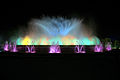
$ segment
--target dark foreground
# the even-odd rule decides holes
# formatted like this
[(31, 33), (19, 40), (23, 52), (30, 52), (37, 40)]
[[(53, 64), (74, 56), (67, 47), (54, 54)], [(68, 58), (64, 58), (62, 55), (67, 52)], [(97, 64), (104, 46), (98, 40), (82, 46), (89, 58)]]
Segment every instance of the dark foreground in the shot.
[(10, 79), (21, 80), (25, 79), (27, 80), (31, 79), (36, 80), (46, 80), (44, 79), (51, 80), (70, 80), (68, 79), (77, 80), (81, 80), (79, 79), (86, 80), (118, 80), (118, 75), (120, 66), (120, 55), (119, 51), (111, 51), (113, 52), (96, 53), (76, 54), (72, 53), (68, 54), (36, 54), (38, 53), (34, 54), (16, 53), (0, 53), (0, 78), (4, 80), (12, 80)]

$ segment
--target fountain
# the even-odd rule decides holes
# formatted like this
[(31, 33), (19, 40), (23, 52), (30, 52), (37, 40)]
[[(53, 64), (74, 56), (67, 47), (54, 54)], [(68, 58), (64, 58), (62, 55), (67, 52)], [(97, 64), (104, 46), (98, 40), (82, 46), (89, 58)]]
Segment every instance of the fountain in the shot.
[[(35, 45), (52, 45), (52, 41), (53, 42), (59, 41), (59, 45), (75, 45), (75, 41), (79, 41), (79, 42), (83, 41), (84, 43), (84, 45), (95, 45), (97, 41), (97, 43), (98, 45), (100, 41), (95, 35), (91, 34), (93, 33), (92, 29), (88, 31), (86, 27), (85, 29), (83, 25), (84, 24), (86, 23), (83, 23), (83, 19), (77, 18), (72, 18), (56, 17), (43, 17), (40, 19), (35, 19), (31, 20), (31, 23), (30, 21), (29, 26), (27, 30), (28, 33), (23, 36), (25, 37), (21, 37), (19, 34), (20, 37), (16, 38), (17, 40), (17, 45), (31, 45), (32, 44), (31, 42), (32, 40), (36, 40)], [(30, 41), (30, 43), (28, 44), (26, 42), (26, 41)], [(87, 26), (90, 28), (89, 26), (92, 26), (88, 24)]]
[(56, 43), (58, 44), (54, 44), (54, 41), (53, 43), (50, 47), (50, 49), (49, 53), (61, 53), (61, 48), (60, 50), (59, 42)]
[(17, 48), (16, 47), (16, 41), (15, 43), (14, 41), (13, 46), (12, 52), (18, 52)]
[(34, 45), (32, 46), (31, 47), (31, 53), (36, 53)]
[(97, 45), (94, 47), (94, 52), (103, 52), (103, 46), (101, 42), (100, 45), (95, 44)]
[(30, 47), (29, 45), (26, 46), (27, 50), (26, 53), (30, 53), (31, 52)]
[(82, 44), (81, 48), (79, 45), (76, 45), (75, 48), (75, 53), (86, 53), (85, 50), (84, 46)]
[(31, 47), (31, 53), (36, 53), (34, 45), (34, 41), (32, 41), (33, 45)]
[[(26, 53), (30, 53), (31, 52), (30, 47), (29, 45), (26, 45), (27, 51), (26, 49)], [(28, 40), (27, 43), (28, 44), (29, 44)]]
[[(26, 53), (36, 53), (34, 45), (34, 41), (32, 41), (33, 45), (31, 46), (27, 45), (27, 47), (26, 45), (27, 49)], [(28, 42), (28, 41), (27, 40), (27, 42)]]
[(9, 49), (11, 52), (12, 48), (12, 45), (10, 41), (9, 45)]
[(83, 45), (82, 46), (78, 46), (80, 45), (78, 41), (75, 41), (79, 44), (75, 46), (75, 53), (86, 53), (85, 49)]
[(8, 41), (6, 41), (4, 47), (4, 51), (9, 51), (8, 46), (9, 48)]
[(111, 45), (111, 43), (109, 41), (106, 46), (106, 50), (109, 51), (111, 51), (112, 50)]

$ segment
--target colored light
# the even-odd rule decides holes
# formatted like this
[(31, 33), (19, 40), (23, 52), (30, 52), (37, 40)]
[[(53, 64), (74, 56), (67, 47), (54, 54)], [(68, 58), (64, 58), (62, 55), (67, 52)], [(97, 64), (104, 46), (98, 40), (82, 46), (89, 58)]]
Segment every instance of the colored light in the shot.
[(23, 45), (31, 45), (32, 40), (27, 36), (23, 39), (22, 44)]
[(7, 40), (4, 47), (4, 51), (9, 51), (8, 46), (9, 46)]
[(32, 44), (32, 40), (35, 40), (35, 44), (33, 45), (52, 45), (52, 42), (56, 42), (59, 41), (59, 45), (76, 45), (75, 42), (78, 41), (79, 41), (81, 45), (93, 45), (97, 44), (98, 45), (100, 44), (100, 40), (94, 35), (92, 35), (89, 33), (93, 31), (85, 32), (88, 30), (83, 30), (82, 22), (83, 20), (76, 18), (69, 18), (69, 19), (61, 17), (44, 17), (40, 19), (36, 19), (32, 21), (31, 22), (30, 29), (26, 29), (26, 31), (29, 33), (26, 35), (22, 34), (26, 37), (19, 37), (17, 40), (17, 45), (30, 45)]
[(49, 53), (61, 53), (60, 46), (58, 45), (52, 45), (51, 44)]
[(78, 45), (76, 46), (75, 47), (75, 53), (86, 53), (86, 52), (83, 45), (81, 47)]

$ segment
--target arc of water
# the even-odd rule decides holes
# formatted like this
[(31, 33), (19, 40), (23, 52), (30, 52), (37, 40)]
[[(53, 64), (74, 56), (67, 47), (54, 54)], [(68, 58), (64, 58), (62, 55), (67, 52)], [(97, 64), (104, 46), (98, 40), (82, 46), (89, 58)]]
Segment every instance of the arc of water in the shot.
[[(75, 49), (77, 49), (76, 53), (85, 53), (84, 46), (83, 45), (81, 47), (79, 46), (80, 45), (78, 41), (76, 41), (79, 44), (75, 46)], [(82, 41), (82, 42), (84, 42)], [(84, 43), (83, 44), (84, 44)]]
[(26, 51), (30, 53), (31, 51), (29, 46), (26, 46), (28, 50), (29, 51)]
[(34, 44), (31, 48), (31, 53), (35, 53), (36, 52), (35, 49)]
[[(77, 43), (75, 47), (75, 52), (78, 53), (79, 53), (79, 49), (80, 51), (79, 46), (79, 42), (77, 41), (75, 42)], [(77, 50), (77, 51), (76, 52), (76, 50)]]
[(76, 49), (78, 50), (74, 52), (79, 53), (80, 52), (79, 45), (77, 45), (76, 44), (75, 49)]
[[(85, 49), (83, 45), (85, 44), (83, 43), (85, 42), (81, 41), (83, 44), (81, 47), (80, 52), (85, 53)], [(82, 50), (83, 48), (83, 52)]]
[(82, 51), (83, 45), (82, 45), (80, 49), (80, 53)]

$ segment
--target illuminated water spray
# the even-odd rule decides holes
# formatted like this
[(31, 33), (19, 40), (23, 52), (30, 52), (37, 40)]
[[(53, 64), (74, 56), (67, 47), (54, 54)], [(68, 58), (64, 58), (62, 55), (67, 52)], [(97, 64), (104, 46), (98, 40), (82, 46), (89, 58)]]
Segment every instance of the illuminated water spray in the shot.
[(12, 52), (18, 52), (17, 48), (16, 47), (16, 41), (15, 43), (14, 41), (13, 46)]
[(9, 50), (12, 50), (12, 45), (10, 41), (9, 46)]
[(32, 43), (31, 49), (31, 53), (36, 53), (34, 43), (36, 42), (32, 41), (33, 45)]
[(6, 41), (4, 47), (4, 51), (9, 51), (9, 48), (8, 50), (9, 46), (8, 41)]
[(66, 19), (61, 17), (57, 18), (52, 18), (46, 17), (48, 18), (44, 18), (40, 20), (37, 20), (35, 23), (37, 26), (45, 30), (45, 32), (46, 32), (52, 36), (58, 36), (59, 35), (64, 36), (68, 35), (68, 34), (71, 30), (79, 25), (80, 25), (80, 21), (75, 19)]
[(79, 42), (77, 40), (78, 45), (75, 46), (75, 53), (86, 53), (85, 49), (83, 45), (80, 46)]
[[(84, 43), (84, 45), (95, 45), (96, 43), (99, 44), (100, 42), (98, 38), (94, 35), (90, 35), (90, 33), (86, 30), (82, 30), (83, 26), (82, 25), (83, 23), (82, 22), (83, 20), (76, 18), (71, 18), (69, 19), (61, 17), (44, 17), (40, 19), (35, 19), (30, 22), (29, 25), (29, 30), (28, 28), (26, 32), (29, 32), (23, 36), (25, 37), (19, 37), (17, 40), (17, 45), (29, 45), (33, 44), (31, 42), (32, 40), (36, 40), (35, 45), (52, 45), (52, 42), (56, 42), (59, 41), (59, 45), (75, 45), (75, 42), (78, 41), (81, 43), (82, 40)], [(30, 43), (28, 44), (25, 42), (29, 41)]]
[(113, 50), (112, 49), (111, 44), (109, 41), (106, 46), (106, 50), (109, 51)]
[(50, 46), (50, 50), (49, 53), (61, 53), (61, 49), (60, 48), (59, 43), (58, 41), (56, 45), (53, 41), (53, 45)]
[(30, 46), (27, 45), (26, 48), (27, 48), (26, 53), (31, 53)]
[[(27, 45), (26, 48), (27, 48), (26, 53), (36, 53), (34, 45), (34, 41), (32, 41), (33, 45), (31, 46)], [(29, 43), (28, 41), (27, 43)]]
[(94, 48), (94, 52), (103, 52), (103, 47), (102, 42), (100, 45), (96, 45)]

